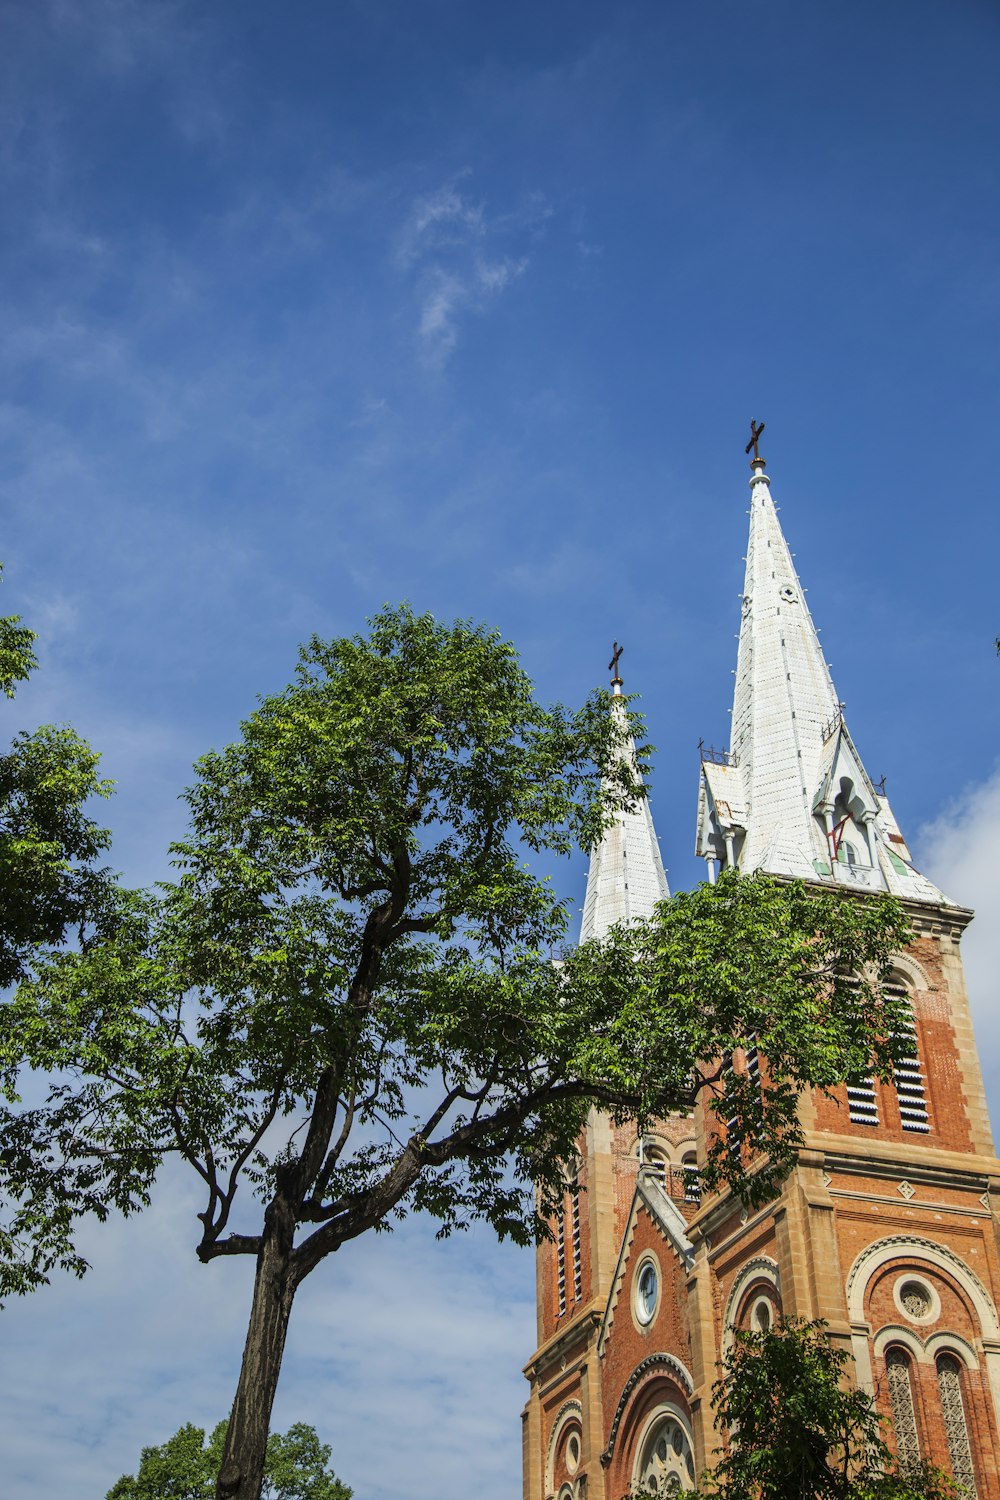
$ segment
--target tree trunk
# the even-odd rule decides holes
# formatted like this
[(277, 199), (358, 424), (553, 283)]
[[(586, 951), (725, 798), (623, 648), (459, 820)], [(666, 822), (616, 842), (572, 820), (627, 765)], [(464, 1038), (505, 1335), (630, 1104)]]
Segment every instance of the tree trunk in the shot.
[(272, 1406), (280, 1372), (286, 1335), (296, 1284), (291, 1272), (291, 1216), (286, 1205), (276, 1198), (269, 1207), (263, 1241), (258, 1255), (250, 1319), (238, 1386), (230, 1418), (216, 1492), (216, 1500), (260, 1500)]

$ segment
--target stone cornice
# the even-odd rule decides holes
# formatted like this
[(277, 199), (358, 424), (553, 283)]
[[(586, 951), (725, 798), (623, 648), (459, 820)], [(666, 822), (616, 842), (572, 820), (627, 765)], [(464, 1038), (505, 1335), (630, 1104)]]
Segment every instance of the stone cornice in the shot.
[(804, 1148), (822, 1154), (826, 1171), (893, 1179), (901, 1173), (909, 1180), (956, 1187), (981, 1193), (987, 1188), (989, 1180), (1000, 1176), (1000, 1161), (996, 1157), (941, 1149), (910, 1141), (861, 1140), (852, 1136), (837, 1136), (808, 1130), (805, 1135)]
[(524, 1368), (523, 1372), (529, 1381), (533, 1381), (556, 1360), (562, 1360), (577, 1342), (587, 1346), (600, 1321), (603, 1303), (597, 1299), (575, 1317), (570, 1325), (552, 1335), (548, 1341), (539, 1347)]

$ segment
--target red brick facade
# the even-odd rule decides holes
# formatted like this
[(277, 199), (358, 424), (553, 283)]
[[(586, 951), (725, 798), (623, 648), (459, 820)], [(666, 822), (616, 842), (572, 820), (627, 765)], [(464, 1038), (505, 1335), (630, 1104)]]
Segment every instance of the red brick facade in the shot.
[(654, 1477), (661, 1491), (713, 1464), (717, 1442), (709, 1400), (732, 1331), (785, 1315), (827, 1319), (831, 1338), (854, 1355), (856, 1380), (872, 1391), (904, 1459), (926, 1458), (968, 1483), (978, 1497), (1000, 1497), (1000, 1320), (1000, 1253), (996, 1214), (1000, 1209), (1000, 1164), (995, 1160), (958, 950), (967, 912), (913, 905), (917, 938), (898, 966), (913, 1008), (926, 1120), (902, 1115), (896, 1086), (874, 1084), (868, 1116), (852, 1119), (846, 1090), (803, 1103), (806, 1147), (776, 1200), (749, 1215), (725, 1193), (694, 1202), (682, 1159), (703, 1148), (703, 1124), (687, 1117), (665, 1120), (640, 1149), (635, 1131), (594, 1115), (582, 1140), (575, 1242), (573, 1197), (567, 1194), (562, 1245), (544, 1244), (538, 1252), (538, 1348), (526, 1370), (532, 1389), (524, 1416), (525, 1500), (619, 1500), (638, 1482)]

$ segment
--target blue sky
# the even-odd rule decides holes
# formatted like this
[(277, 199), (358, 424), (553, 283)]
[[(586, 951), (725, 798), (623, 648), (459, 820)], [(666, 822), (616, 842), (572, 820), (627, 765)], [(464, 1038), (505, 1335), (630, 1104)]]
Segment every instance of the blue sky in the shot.
[[(260, 1), (32, 0), (0, 16), (0, 319), (4, 612), (19, 610), (41, 633), (42, 672), (7, 713), (10, 725), (70, 720), (93, 740), (120, 789), (111, 810), (117, 865), (134, 881), (161, 877), (194, 757), (229, 740), (258, 695), (288, 681), (300, 639), (355, 631), (385, 600), (490, 621), (516, 641), (544, 696), (574, 701), (603, 680), (612, 637), (625, 643), (625, 685), (641, 694), (657, 753), (652, 806), (673, 886), (691, 885), (698, 741), (726, 742), (746, 525), (746, 428), (763, 418), (773, 490), (859, 746), (930, 874), (982, 914), (967, 949), (984, 1050), (1000, 1040), (996, 1011), (1000, 781), (997, 770), (997, 456), (1000, 192), (1000, 14), (992, 0), (621, 4), (362, 0), (277, 6)], [(301, 1299), (276, 1418), (313, 1420), (336, 1451), (336, 1467), (366, 1500), (460, 1494), (473, 1474), (483, 1500), (518, 1492), (521, 1364), (533, 1344), (531, 1257), (476, 1235), (441, 1248), (419, 1225), (336, 1258)], [(233, 1266), (197, 1267), (190, 1188), (178, 1177), (147, 1221), (90, 1235), (94, 1273), (5, 1310), (1, 1412), (11, 1500), (57, 1492), (99, 1496), (138, 1452), (188, 1418), (213, 1423), (229, 1403), (247, 1295)], [(585, 871), (578, 859), (557, 874), (578, 905)]]

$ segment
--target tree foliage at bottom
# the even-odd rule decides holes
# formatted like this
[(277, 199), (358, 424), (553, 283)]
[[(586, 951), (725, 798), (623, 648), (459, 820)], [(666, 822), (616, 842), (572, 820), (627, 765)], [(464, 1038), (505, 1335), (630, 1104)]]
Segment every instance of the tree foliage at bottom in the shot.
[[(882, 1422), (868, 1393), (844, 1382), (852, 1357), (829, 1342), (824, 1321), (789, 1320), (772, 1330), (737, 1333), (725, 1363), (725, 1374), (712, 1388), (716, 1427), (727, 1437), (727, 1454), (713, 1473), (704, 1475), (700, 1489), (688, 1493), (703, 1500), (959, 1500), (964, 1492), (945, 1474), (929, 1465), (904, 1472), (882, 1436)], [(642, 1491), (631, 1500), (662, 1500)]]
[[(224, 1446), (228, 1422), (222, 1420), (206, 1439), (205, 1430), (187, 1423), (162, 1445), (143, 1448), (137, 1475), (123, 1475), (107, 1494), (106, 1500), (212, 1500)], [(262, 1500), (351, 1500), (352, 1492), (328, 1467), (331, 1449), (320, 1441), (313, 1427), (297, 1422), (285, 1434), (273, 1433), (268, 1437)]]

